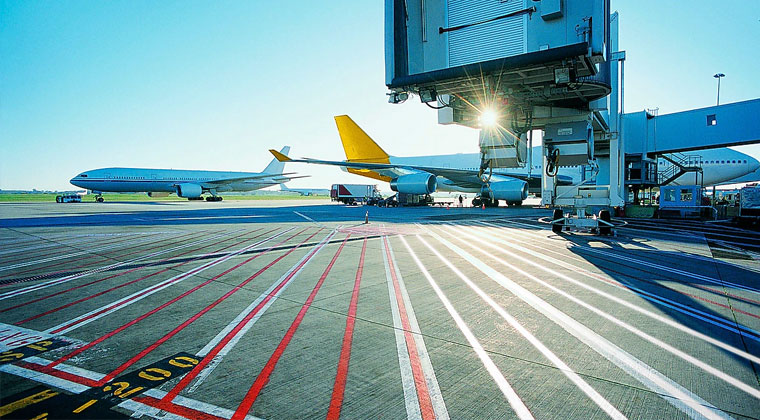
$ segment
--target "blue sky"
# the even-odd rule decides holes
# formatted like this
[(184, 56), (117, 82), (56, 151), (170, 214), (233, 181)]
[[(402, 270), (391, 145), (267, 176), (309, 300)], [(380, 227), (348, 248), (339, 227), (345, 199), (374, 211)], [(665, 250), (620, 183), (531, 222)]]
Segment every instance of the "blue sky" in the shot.
[[(413, 99), (402, 105), (387, 104), (384, 84), (383, 1), (274, 2), (252, 1), (0, 1), (0, 189), (73, 189), (67, 180), (82, 170), (108, 166), (121, 166), (260, 171), (271, 158), (266, 149), (292, 145), (291, 155), (344, 159), (332, 115), (349, 114), (392, 155), (475, 152), (477, 132), (467, 128), (436, 125), (436, 113)], [(760, 98), (760, 54), (756, 53), (760, 35), (760, 2), (741, 0), (719, 2), (697, 1), (613, 0), (612, 7), (621, 13), (620, 45), (626, 52), (626, 112), (658, 107), (661, 114), (714, 105), (716, 92), (714, 73), (723, 72), (721, 103)], [(334, 182), (367, 182), (333, 168), (299, 166), (290, 168), (313, 176), (292, 182), (291, 187), (325, 187)], [(740, 149), (760, 158), (760, 145)]]

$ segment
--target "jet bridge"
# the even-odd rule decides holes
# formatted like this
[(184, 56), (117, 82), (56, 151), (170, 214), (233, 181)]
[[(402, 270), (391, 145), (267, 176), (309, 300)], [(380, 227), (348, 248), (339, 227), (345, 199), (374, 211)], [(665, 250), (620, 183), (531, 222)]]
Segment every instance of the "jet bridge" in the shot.
[[(386, 81), (390, 103), (400, 103), (414, 96), (438, 112), (438, 123), (463, 125), (480, 130), (481, 172), (487, 182), (490, 168), (531, 166), (532, 130), (544, 130), (543, 153), (542, 198), (545, 205), (573, 207), (581, 216), (588, 207), (606, 207), (622, 205), (624, 155), (619, 131), (618, 76), (625, 53), (617, 51), (617, 13), (611, 15), (609, 0), (424, 0), (412, 2), (404, 0), (385, 0), (385, 35)], [(557, 186), (556, 168), (589, 164), (596, 173), (597, 185)]]

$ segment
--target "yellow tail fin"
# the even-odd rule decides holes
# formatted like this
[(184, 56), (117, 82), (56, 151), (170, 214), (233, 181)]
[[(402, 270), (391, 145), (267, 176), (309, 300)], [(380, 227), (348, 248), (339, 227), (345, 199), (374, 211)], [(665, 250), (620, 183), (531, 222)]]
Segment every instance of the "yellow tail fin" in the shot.
[(377, 144), (347, 115), (335, 116), (337, 128), (343, 145), (347, 160), (351, 162), (390, 163), (388, 154)]

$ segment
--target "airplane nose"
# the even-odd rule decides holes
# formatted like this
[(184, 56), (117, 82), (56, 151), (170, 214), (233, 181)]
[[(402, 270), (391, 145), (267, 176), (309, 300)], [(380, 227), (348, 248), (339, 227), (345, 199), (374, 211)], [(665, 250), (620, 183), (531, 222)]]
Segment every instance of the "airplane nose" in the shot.
[(760, 168), (760, 163), (757, 159), (749, 157), (748, 162), (748, 169), (750, 172), (754, 172)]

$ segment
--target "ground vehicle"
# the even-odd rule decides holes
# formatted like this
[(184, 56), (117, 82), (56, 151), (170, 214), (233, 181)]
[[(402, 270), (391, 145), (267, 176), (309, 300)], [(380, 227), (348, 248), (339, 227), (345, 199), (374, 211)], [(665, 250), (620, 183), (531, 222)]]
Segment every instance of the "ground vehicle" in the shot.
[(330, 190), (331, 201), (337, 201), (349, 205), (353, 205), (359, 203), (375, 205), (382, 198), (378, 190), (376, 185), (364, 184), (333, 184)]
[(77, 194), (68, 194), (64, 195), (60, 195), (56, 196), (56, 203), (66, 203), (77, 202), (77, 203), (82, 201), (81, 196)]
[(748, 227), (754, 224), (760, 224), (760, 185), (747, 185), (739, 191), (739, 213), (737, 217), (739, 225)]

